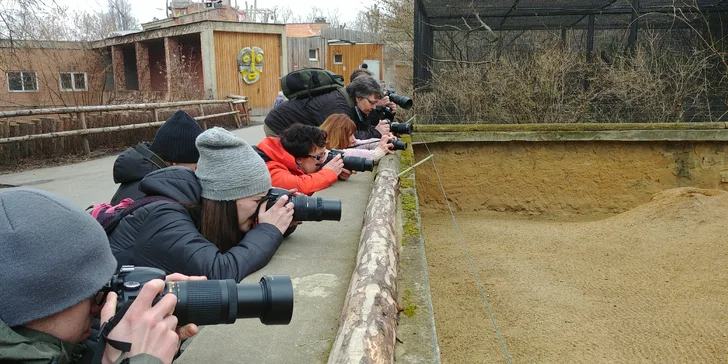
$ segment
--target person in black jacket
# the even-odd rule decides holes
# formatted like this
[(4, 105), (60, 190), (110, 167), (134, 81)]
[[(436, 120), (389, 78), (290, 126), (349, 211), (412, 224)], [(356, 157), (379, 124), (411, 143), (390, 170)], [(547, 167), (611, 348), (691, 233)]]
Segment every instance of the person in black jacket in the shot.
[(125, 198), (130, 198), (135, 200), (145, 196), (139, 189), (139, 184), (143, 177), (150, 172), (170, 166), (180, 165), (195, 169), (199, 154), (195, 146), (195, 140), (203, 131), (195, 119), (182, 110), (178, 110), (159, 128), (151, 144), (143, 142), (125, 151), (116, 159), (113, 169), (114, 183), (121, 184), (111, 200), (111, 204), (115, 205)]
[(125, 216), (108, 237), (112, 251), (119, 265), (153, 266), (169, 273), (175, 272), (193, 276), (205, 276), (209, 279), (234, 279), (238, 281), (267, 264), (282, 242), (283, 234), (292, 222), (293, 206), (286, 196), (282, 197), (269, 209), (259, 203), (271, 187), (271, 179), (264, 162), (246, 142), (222, 128), (212, 128), (201, 134), (196, 143), (200, 156), (197, 170), (181, 167), (170, 167), (150, 173), (141, 181), (140, 188), (147, 196), (163, 196), (173, 201), (154, 201)]
[(382, 137), (389, 134), (389, 125), (384, 120), (375, 126), (366, 121), (366, 116), (375, 109), (376, 105), (382, 97), (381, 87), (376, 80), (368, 76), (359, 76), (344, 88), (324, 94), (305, 99), (297, 99), (285, 101), (269, 112), (265, 119), (264, 131), (268, 137), (276, 137), (291, 125), (298, 123), (319, 127), (327, 117), (333, 114), (345, 114), (350, 116), (357, 126), (356, 138), (362, 140)]

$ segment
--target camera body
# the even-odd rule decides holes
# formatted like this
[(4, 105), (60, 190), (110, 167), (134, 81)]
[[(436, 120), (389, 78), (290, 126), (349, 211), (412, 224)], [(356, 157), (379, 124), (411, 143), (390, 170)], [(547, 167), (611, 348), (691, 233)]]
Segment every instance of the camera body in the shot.
[(279, 198), (285, 195), (289, 197), (289, 202), (293, 203), (294, 208), (293, 221), (318, 221), (327, 220), (340, 221), (342, 208), (341, 200), (325, 199), (319, 197), (299, 196), (292, 195), (288, 190), (272, 187), (262, 199), (260, 203), (267, 203), (266, 209), (271, 208)]
[(344, 168), (353, 171), (373, 171), (374, 164), (372, 160), (361, 157), (351, 156), (345, 156), (343, 150), (334, 149), (329, 151), (326, 161), (323, 163), (325, 164), (329, 162), (338, 155), (341, 155), (344, 163)]
[(384, 90), (384, 96), (388, 96), (390, 101), (403, 108), (408, 110), (412, 108), (414, 102), (410, 98), (396, 94), (394, 88), (389, 88)]
[(407, 122), (399, 123), (401, 122), (394, 122), (388, 119), (386, 119), (388, 123), (390, 126), (390, 132), (396, 135), (407, 134), (411, 134), (412, 132), (412, 124)]
[[(284, 325), (290, 323), (293, 310), (293, 287), (290, 277), (286, 275), (267, 275), (262, 278), (258, 284), (238, 284), (233, 280), (215, 280), (168, 282), (162, 293), (154, 299), (155, 304), (166, 294), (174, 294), (177, 298), (174, 314), (178, 319), (178, 325), (182, 326), (191, 323), (199, 325), (233, 324), (238, 318), (259, 318), (262, 323), (268, 325)], [(117, 312), (124, 304), (137, 298), (144, 284), (154, 279), (164, 280), (166, 276), (165, 272), (156, 268), (124, 265), (110, 280), (105, 289), (116, 292), (118, 296)]]

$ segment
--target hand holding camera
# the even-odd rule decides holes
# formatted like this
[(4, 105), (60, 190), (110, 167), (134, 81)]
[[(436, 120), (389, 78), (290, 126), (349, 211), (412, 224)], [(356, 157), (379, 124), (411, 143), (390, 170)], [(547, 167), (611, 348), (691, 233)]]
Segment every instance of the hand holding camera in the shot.
[(341, 155), (336, 155), (321, 168), (324, 169), (329, 169), (334, 171), (337, 175), (337, 176), (340, 175), (344, 167), (344, 163)]
[[(159, 279), (155, 279), (148, 282), (144, 286), (121, 320), (109, 334), (108, 339), (131, 343), (131, 348), (127, 356), (132, 356), (145, 353), (155, 357), (166, 363), (172, 361), (178, 348), (180, 338), (176, 332), (178, 321), (177, 317), (173, 315), (177, 302), (177, 297), (172, 294), (167, 294), (157, 303), (153, 305), (154, 298), (165, 290), (165, 283)], [(112, 291), (107, 296), (106, 301), (100, 314), (101, 322), (108, 322), (117, 310), (118, 295)], [(115, 362), (122, 353), (108, 344), (104, 352), (104, 362)]]
[(389, 135), (383, 135), (378, 144), (376, 148), (385, 151), (385, 154), (394, 154), (395, 152), (393, 151), (394, 147), (392, 140), (395, 138)]
[(289, 198), (287, 195), (283, 195), (276, 201), (274, 205), (269, 208), (265, 204), (261, 204), (259, 208), (258, 219), (258, 223), (268, 223), (275, 226), (277, 228), (283, 233), (287, 230), (293, 220), (294, 208), (294, 203), (289, 202)]
[(389, 120), (385, 119), (381, 119), (375, 128), (382, 136), (389, 135), (390, 133), (390, 125)]

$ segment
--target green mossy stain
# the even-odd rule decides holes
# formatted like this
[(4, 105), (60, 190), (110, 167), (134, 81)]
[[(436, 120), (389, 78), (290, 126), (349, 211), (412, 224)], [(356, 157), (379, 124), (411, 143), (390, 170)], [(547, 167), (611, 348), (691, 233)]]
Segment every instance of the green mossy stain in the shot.
[(405, 289), (404, 294), (402, 297), (402, 303), (404, 303), (403, 308), (403, 314), (407, 317), (412, 317), (416, 314), (417, 306), (412, 302), (413, 292), (409, 289)]

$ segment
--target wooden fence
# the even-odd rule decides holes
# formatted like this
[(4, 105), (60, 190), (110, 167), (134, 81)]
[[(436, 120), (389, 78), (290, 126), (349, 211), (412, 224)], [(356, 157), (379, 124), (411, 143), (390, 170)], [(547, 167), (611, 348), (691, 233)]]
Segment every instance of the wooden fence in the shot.
[[(126, 140), (128, 144), (133, 144), (149, 136), (153, 130), (165, 122), (165, 117), (178, 109), (186, 109), (200, 124), (203, 129), (207, 129), (207, 124), (209, 119), (232, 117), (234, 124), (225, 126), (242, 127), (239, 109), (234, 100), (197, 100), (189, 101), (158, 103), (68, 107), (20, 110), (0, 112), (0, 164), (6, 164), (10, 161), (31, 157), (52, 157), (70, 153), (76, 153), (81, 148), (85, 156), (89, 156), (91, 152), (90, 138), (97, 146), (118, 147), (119, 140)], [(108, 133), (122, 131), (140, 131), (130, 137), (122, 138)], [(131, 143), (127, 140), (135, 137), (140, 140)]]

